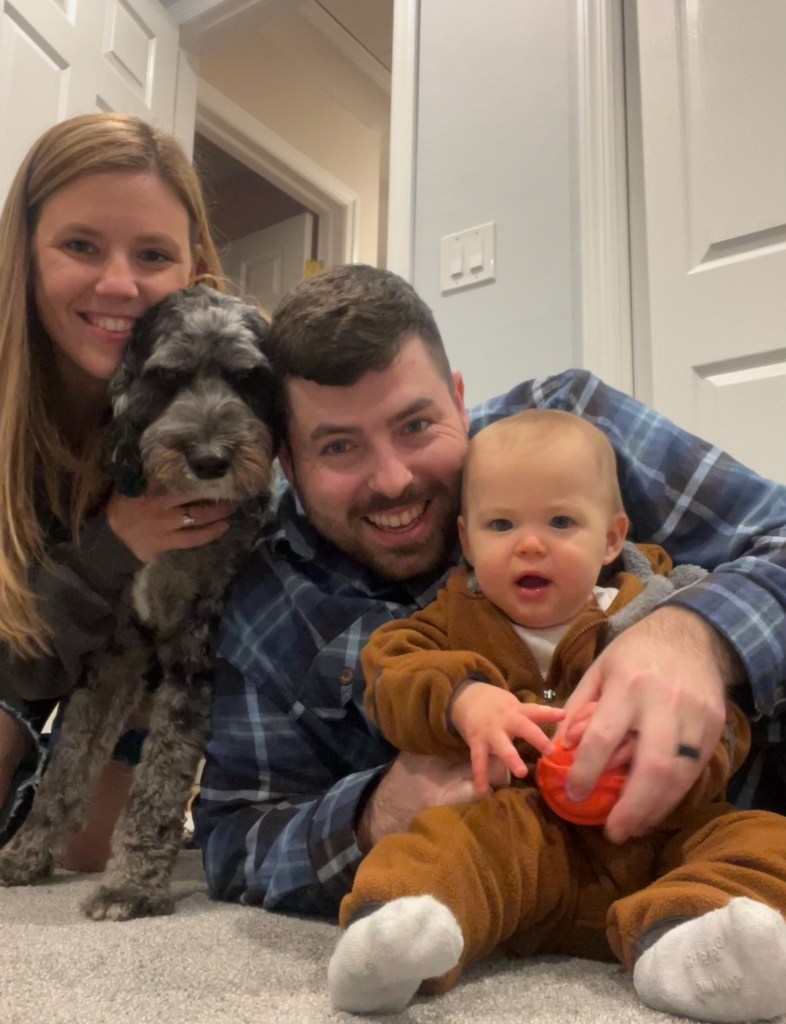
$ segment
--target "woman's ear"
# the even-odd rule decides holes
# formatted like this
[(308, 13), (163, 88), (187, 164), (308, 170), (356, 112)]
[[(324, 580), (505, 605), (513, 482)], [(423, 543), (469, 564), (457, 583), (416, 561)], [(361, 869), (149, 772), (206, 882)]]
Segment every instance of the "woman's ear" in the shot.
[(627, 516), (623, 513), (618, 513), (611, 518), (609, 525), (606, 540), (606, 553), (603, 562), (604, 565), (608, 565), (614, 561), (618, 556), (623, 548), (630, 524)]

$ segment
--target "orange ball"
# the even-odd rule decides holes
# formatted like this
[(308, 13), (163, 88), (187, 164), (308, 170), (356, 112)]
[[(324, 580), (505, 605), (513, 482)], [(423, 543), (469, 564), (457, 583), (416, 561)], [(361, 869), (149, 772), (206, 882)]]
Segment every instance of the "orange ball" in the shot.
[(558, 815), (573, 824), (589, 826), (599, 826), (605, 823), (612, 808), (619, 798), (623, 786), (627, 777), (626, 767), (609, 770), (601, 774), (595, 787), (588, 797), (578, 802), (570, 800), (565, 793), (565, 780), (574, 758), (575, 749), (563, 750), (560, 741), (555, 741), (552, 756), (541, 756), (536, 767), (536, 781), (548, 806)]

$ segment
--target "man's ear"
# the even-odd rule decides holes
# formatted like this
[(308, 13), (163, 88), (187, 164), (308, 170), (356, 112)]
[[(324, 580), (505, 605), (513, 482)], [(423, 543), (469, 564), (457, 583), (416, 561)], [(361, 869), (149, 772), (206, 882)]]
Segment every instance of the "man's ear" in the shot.
[(282, 442), (278, 449), (277, 456), (282, 470), (290, 486), (296, 489), (295, 486), (291, 455), (286, 442)]
[(617, 558), (621, 551), (625, 542), (629, 527), (629, 518), (623, 513), (617, 513), (611, 520), (609, 524), (606, 541), (606, 553), (603, 563), (605, 565), (609, 565)]
[(469, 421), (464, 398), (464, 383), (462, 375), (460, 371), (452, 371), (454, 399), (456, 405), (465, 428), (469, 432)]

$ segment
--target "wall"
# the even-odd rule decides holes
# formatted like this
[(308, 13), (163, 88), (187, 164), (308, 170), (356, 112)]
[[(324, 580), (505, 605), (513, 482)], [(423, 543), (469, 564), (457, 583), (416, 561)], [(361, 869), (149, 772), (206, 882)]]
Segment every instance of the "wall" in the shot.
[[(575, 42), (570, 0), (421, 0), (417, 124), (413, 284), (435, 312), (453, 365), (464, 373), (469, 405), (503, 391), (521, 379), (555, 372), (577, 364), (581, 330), (576, 273), (578, 266), (577, 178), (574, 164), (575, 124), (573, 73)], [(442, 236), (490, 221), (496, 221), (497, 281), (442, 296), (439, 283), (439, 249)]]
[(359, 260), (376, 264), (381, 250), (379, 209), (381, 196), (386, 195), (389, 115), (389, 95), (343, 58), (306, 19), (296, 14), (267, 23), (257, 31), (233, 41), (231, 46), (201, 56), (198, 75), (354, 191), (360, 198), (359, 225)]

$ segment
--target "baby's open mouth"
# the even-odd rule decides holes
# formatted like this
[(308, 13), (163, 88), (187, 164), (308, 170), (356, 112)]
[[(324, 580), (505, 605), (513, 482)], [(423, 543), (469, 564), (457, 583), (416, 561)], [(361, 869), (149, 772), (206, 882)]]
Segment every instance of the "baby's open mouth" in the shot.
[(524, 575), (517, 580), (517, 585), (523, 589), (528, 590), (534, 590), (541, 589), (549, 585), (550, 581), (542, 576), (534, 575)]

